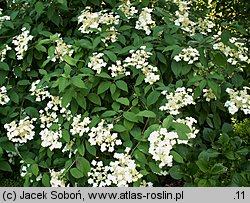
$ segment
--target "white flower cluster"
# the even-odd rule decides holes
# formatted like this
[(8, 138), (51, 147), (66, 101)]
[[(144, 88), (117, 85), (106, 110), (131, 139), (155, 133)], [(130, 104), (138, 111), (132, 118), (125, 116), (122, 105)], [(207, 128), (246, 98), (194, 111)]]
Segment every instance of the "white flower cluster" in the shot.
[(200, 33), (204, 35), (208, 35), (206, 34), (212, 32), (212, 28), (216, 25), (207, 17), (204, 18), (198, 18), (198, 23), (196, 27), (196, 28), (199, 32)]
[(136, 182), (138, 179), (142, 178), (142, 176), (136, 169), (136, 164), (135, 162), (128, 153), (128, 149), (125, 153), (114, 153), (114, 158), (118, 160), (117, 161), (113, 161), (107, 166), (103, 166), (103, 162), (102, 161), (96, 162), (97, 161), (92, 161), (92, 166), (91, 170), (88, 174), (89, 180), (88, 178), (88, 183), (94, 187), (102, 187), (114, 185), (118, 187), (128, 187), (130, 183)]
[(106, 45), (104, 46), (108, 46), (108, 43), (106, 42), (112, 42), (112, 43), (117, 41), (118, 37), (118, 33), (117, 29), (113, 26), (109, 28), (105, 31), (105, 37), (100, 39), (102, 40), (101, 41)]
[(10, 16), (5, 16), (7, 15), (3, 16), (2, 17), (2, 13), (3, 9), (0, 8), (0, 30), (2, 27), (2, 25), (4, 21), (6, 21), (10, 20)]
[(50, 169), (50, 174), (51, 178), (50, 181), (51, 187), (65, 187), (65, 183), (66, 185), (64, 178), (63, 180), (64, 176), (65, 169), (63, 169), (57, 172), (53, 170), (55, 169)]
[(2, 86), (0, 89), (0, 105), (4, 105), (8, 103), (10, 100), (10, 99), (7, 94), (7, 90), (5, 86)]
[(174, 20), (175, 25), (180, 26), (182, 30), (183, 30), (190, 33), (192, 35), (193, 35), (198, 32), (204, 35), (207, 35), (207, 33), (212, 32), (212, 28), (216, 25), (208, 18), (210, 17), (198, 18), (197, 22), (192, 21), (189, 16), (189, 11), (193, 2), (193, 0), (184, 1), (182, 0), (173, 0), (173, 4), (174, 3), (178, 6), (178, 10), (175, 13), (175, 18), (176, 16), (175, 22)]
[(42, 129), (40, 133), (39, 133), (41, 137), (42, 143), (41, 142), (42, 147), (49, 147), (51, 151), (54, 149), (59, 149), (62, 147), (62, 143), (58, 140), (63, 137), (62, 136), (62, 128), (60, 122), (59, 124), (59, 119), (58, 115), (61, 114), (63, 118), (64, 118), (69, 121), (72, 117), (71, 111), (66, 108), (62, 107), (62, 102), (60, 97), (51, 95), (46, 89), (48, 87), (38, 87), (40, 80), (36, 80), (38, 81), (33, 82), (30, 90), (32, 95), (36, 96), (36, 101), (42, 101), (46, 99), (46, 98), (50, 100), (47, 102), (47, 106), (39, 111), (40, 116), (39, 121), (40, 119), (40, 128)]
[(145, 7), (144, 9), (143, 7), (141, 14), (140, 12), (139, 18), (136, 22), (136, 24), (135, 28), (139, 30), (144, 30), (148, 36), (149, 34), (150, 36), (151, 31), (150, 29), (155, 26), (155, 22), (156, 21), (152, 20), (151, 14), (153, 11), (154, 10), (147, 7)]
[(166, 128), (161, 128), (161, 129), (157, 131), (153, 131), (150, 135), (148, 139), (149, 143), (150, 141), (149, 153), (152, 154), (153, 157), (151, 157), (155, 160), (160, 162), (159, 167), (161, 168), (165, 166), (172, 166), (173, 158), (173, 157), (170, 153), (171, 150), (176, 143), (177, 143), (178, 135), (176, 132), (168, 132)]
[(65, 144), (64, 148), (62, 150), (63, 153), (68, 152), (69, 152), (68, 157), (71, 158), (72, 156), (72, 154), (76, 154), (78, 150), (77, 147), (75, 150), (73, 147), (75, 144), (75, 138), (73, 138), (70, 142)]
[(14, 158), (19, 155), (17, 153), (17, 152), (10, 151), (6, 151), (7, 153), (8, 158), (9, 158), (8, 162), (12, 164), (15, 164), (15, 162)]
[(117, 59), (116, 64), (112, 64), (108, 69), (109, 70), (111, 70), (111, 76), (114, 77), (115, 77), (119, 75), (126, 75), (126, 76), (130, 75), (130, 72), (126, 70), (127, 69), (123, 66), (121, 61), (119, 59), (118, 61)]
[[(63, 137), (62, 136), (62, 129), (60, 124), (59, 123), (58, 111), (68, 120), (72, 119), (71, 118), (71, 111), (67, 110), (61, 106), (61, 101), (60, 97), (51, 95), (50, 98), (51, 99), (47, 104), (47, 105), (44, 110), (39, 110), (40, 116), (40, 128), (42, 129), (40, 133), (39, 133), (41, 137), (42, 143), (41, 142), (42, 147), (49, 147), (51, 151), (54, 149), (59, 149), (62, 147), (62, 143), (58, 140)], [(52, 126), (57, 126), (57, 128), (55, 129), (51, 129)]]
[(119, 139), (116, 138), (118, 138), (118, 134), (116, 133), (111, 133), (111, 131), (113, 128), (113, 124), (106, 124), (105, 120), (102, 119), (100, 123), (99, 122), (97, 127), (92, 127), (90, 131), (92, 131), (88, 134), (89, 138), (88, 141), (89, 141), (91, 145), (96, 145), (100, 146), (100, 150), (103, 152), (105, 151), (112, 152), (114, 151), (114, 147), (117, 145), (121, 145), (122, 143), (123, 142)]
[(234, 49), (229, 46), (224, 44), (223, 42), (219, 41), (219, 37), (221, 34), (221, 32), (219, 32), (217, 36), (216, 34), (214, 37), (218, 42), (213, 45), (213, 49), (216, 50), (220, 50), (227, 58), (228, 56), (227, 62), (233, 65), (236, 65), (239, 61), (244, 62), (250, 63), (250, 59), (248, 57), (248, 49), (245, 45), (244, 43), (238, 41), (240, 40), (234, 37), (230, 38), (229, 41), (238, 48)]
[(60, 62), (64, 61), (63, 57), (66, 56), (72, 56), (72, 55), (74, 51), (75, 50), (71, 49), (72, 45), (67, 45), (67, 44), (63, 42), (63, 40), (60, 36), (60, 34), (57, 34), (58, 39), (56, 41), (55, 39), (56, 45), (56, 46), (53, 58), (51, 59), (54, 63), (58, 58)]
[(135, 67), (136, 69), (140, 69), (145, 76), (145, 79), (144, 79), (146, 83), (152, 84), (159, 80), (160, 78), (160, 76), (155, 74), (158, 70), (158, 68), (153, 66), (149, 64), (148, 60), (152, 54), (152, 53), (145, 50), (146, 48), (146, 46), (141, 46), (140, 49), (136, 50), (130, 50), (131, 55), (132, 53), (131, 57), (127, 57), (124, 61), (124, 65), (123, 65), (125, 68), (129, 66)]
[(140, 187), (153, 187), (153, 183), (151, 182), (147, 182), (144, 180), (143, 179), (140, 185)]
[[(186, 117), (183, 119), (179, 118), (173, 122), (180, 123), (187, 125), (190, 128), (191, 132), (187, 134), (188, 139), (195, 138), (199, 132), (199, 130), (194, 126), (193, 125), (197, 123), (197, 120), (192, 117)], [(178, 140), (178, 144), (188, 144), (188, 140)]]
[(211, 88), (207, 89), (203, 89), (203, 94), (204, 92), (203, 97), (207, 100), (205, 101), (210, 102), (212, 100), (216, 100), (217, 99)]
[(7, 136), (10, 141), (15, 142), (21, 143), (21, 144), (33, 139), (35, 135), (35, 133), (34, 128), (35, 130), (34, 122), (38, 119), (34, 118), (30, 119), (30, 117), (28, 116), (23, 119), (21, 119), (17, 124), (16, 121), (12, 121), (11, 123), (7, 124), (4, 125), (4, 127), (7, 131)]
[(5, 60), (6, 54), (8, 50), (12, 50), (10, 49), (12, 48), (7, 45), (6, 45), (1, 49), (0, 54), (0, 61), (3, 62)]
[(81, 138), (83, 135), (83, 134), (89, 132), (89, 130), (90, 130), (88, 126), (91, 122), (89, 117), (85, 117), (81, 122), (81, 115), (77, 115), (73, 117), (73, 121), (71, 125), (70, 133), (73, 135), (74, 135), (78, 134)]
[(114, 26), (119, 24), (119, 15), (116, 15), (112, 12), (108, 12), (108, 10), (104, 10), (97, 12), (91, 12), (91, 8), (90, 7), (86, 7), (81, 13), (81, 14), (78, 18), (78, 24), (82, 24), (79, 29), (83, 34), (87, 34), (95, 32), (100, 32), (102, 29), (102, 25), (108, 25), (108, 27), (106, 27), (106, 35), (105, 37), (101, 39), (105, 44), (107, 46), (108, 46), (107, 41), (109, 41), (113, 42), (117, 41), (117, 37), (118, 33), (115, 27)]
[(250, 90), (250, 88), (245, 86), (244, 85), (243, 90), (240, 90), (240, 91), (229, 88), (226, 89), (226, 91), (229, 95), (230, 96), (230, 100), (226, 101), (225, 106), (226, 107), (228, 107), (229, 113), (234, 114), (240, 110), (241, 110), (245, 113), (243, 114), (250, 114), (250, 96), (247, 91)]
[(174, 0), (173, 0), (173, 4), (174, 2), (179, 8), (179, 10), (175, 12), (175, 15), (177, 19), (174, 21), (175, 25), (179, 26), (185, 31), (190, 33), (194, 33), (195, 31), (195, 27), (196, 23), (191, 20), (190, 21), (189, 15), (190, 3), (191, 5), (192, 1)]
[(88, 184), (89, 184), (93, 187), (102, 187), (111, 186), (112, 183), (111, 180), (108, 179), (108, 175), (110, 172), (109, 166), (104, 166), (103, 162), (101, 161), (96, 162), (98, 161), (93, 160), (91, 163), (92, 166), (90, 172), (88, 172)]
[(88, 59), (90, 60), (88, 64), (88, 67), (92, 69), (98, 73), (99, 74), (101, 73), (102, 69), (102, 67), (104, 67), (108, 64), (105, 62), (104, 61), (102, 57), (105, 55), (102, 53), (96, 53), (96, 52)]
[(31, 84), (31, 87), (29, 91), (31, 92), (31, 95), (36, 96), (36, 101), (42, 101), (46, 99), (46, 98), (50, 98), (51, 96), (51, 95), (47, 89), (46, 91), (47, 87), (38, 87), (38, 85), (40, 82), (40, 80), (37, 80), (35, 81)]
[(33, 36), (28, 34), (30, 33), (24, 26), (21, 31), (23, 32), (19, 35), (14, 37), (12, 42), (15, 46), (16, 45), (15, 49), (17, 53), (16, 52), (17, 56), (17, 60), (22, 60), (25, 52), (26, 51), (28, 50), (28, 42), (33, 39)]
[(117, 8), (122, 11), (128, 19), (130, 19), (134, 17), (134, 15), (138, 13), (138, 10), (133, 6), (132, 5), (130, 1), (128, 0), (129, 1), (125, 1), (127, 2), (122, 4)]
[(25, 177), (28, 173), (29, 175), (28, 169), (30, 166), (30, 164), (26, 164), (28, 165), (22, 165), (21, 169), (21, 173), (20, 176), (23, 177)]
[(128, 153), (128, 150), (130, 149), (126, 149), (126, 153), (115, 153), (114, 156), (115, 159), (118, 159), (118, 161), (114, 161), (110, 162), (110, 167), (111, 175), (108, 175), (108, 179), (110, 179), (116, 186), (121, 187), (128, 187), (128, 184), (134, 182), (143, 177), (143, 175), (139, 173), (136, 169), (136, 164), (135, 162)]
[(168, 93), (167, 91), (163, 91), (162, 94), (166, 96), (167, 102), (165, 105), (160, 107), (159, 109), (162, 111), (166, 111), (172, 115), (177, 115), (180, 113), (179, 109), (192, 104), (195, 104), (193, 97), (193, 93), (192, 89), (188, 88), (187, 90), (185, 87), (178, 87), (173, 94), (173, 92)]
[(199, 57), (200, 55), (198, 50), (189, 46), (190, 47), (186, 48), (182, 49), (182, 50), (179, 54), (174, 57), (174, 60), (178, 62), (182, 60), (186, 61), (187, 62), (189, 63), (187, 64), (193, 64), (194, 62), (199, 60)]

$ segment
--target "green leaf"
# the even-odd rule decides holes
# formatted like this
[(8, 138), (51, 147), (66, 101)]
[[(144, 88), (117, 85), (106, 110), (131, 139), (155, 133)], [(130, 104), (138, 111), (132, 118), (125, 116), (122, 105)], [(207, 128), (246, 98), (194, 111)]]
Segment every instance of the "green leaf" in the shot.
[(105, 111), (102, 115), (101, 113), (101, 117), (104, 117), (102, 118), (107, 117), (111, 117), (117, 114), (118, 113), (112, 110), (107, 110), (109, 111)]
[(178, 165), (174, 165), (174, 166), (170, 168), (169, 173), (171, 177), (177, 180), (179, 180), (183, 178), (183, 173), (181, 167)]
[(199, 160), (198, 160), (195, 162), (196, 164), (203, 173), (208, 173), (208, 166), (209, 162), (205, 160), (201, 159)]
[(107, 57), (108, 55), (108, 57), (112, 62), (116, 62), (117, 61), (117, 57), (113, 52), (106, 50), (105, 49), (104, 53)]
[(101, 37), (96, 37), (93, 41), (93, 45), (92, 49), (94, 49), (99, 45), (101, 41)]
[(101, 106), (101, 100), (99, 96), (98, 95), (94, 93), (89, 93), (91, 94), (88, 94), (87, 98), (93, 103), (98, 105)]
[(88, 49), (92, 49), (92, 44), (89, 40), (83, 39), (82, 38), (79, 42), (81, 47)]
[(17, 104), (19, 103), (19, 96), (16, 92), (16, 90), (11, 89), (8, 93), (9, 96), (11, 100), (12, 101)]
[(158, 100), (161, 94), (161, 93), (157, 91), (154, 91), (150, 92), (150, 93), (147, 98), (147, 105), (149, 106), (156, 103)]
[(180, 76), (182, 71), (182, 66), (180, 62), (177, 62), (173, 60), (171, 64), (171, 68), (173, 72), (176, 77)]
[(87, 177), (88, 176), (88, 172), (89, 172), (91, 168), (90, 164), (88, 160), (82, 157), (77, 157), (76, 161), (76, 165), (77, 169), (79, 169), (84, 175), (85, 176)]
[(220, 99), (221, 91), (221, 89), (219, 85), (215, 82), (211, 80), (206, 81), (208, 82), (208, 86), (211, 88), (213, 93), (215, 94), (216, 98)]
[(0, 70), (9, 71), (10, 69), (8, 64), (4, 62), (0, 62)]
[(65, 107), (70, 103), (73, 97), (73, 95), (76, 93), (71, 89), (70, 89), (66, 90), (67, 91), (63, 94), (62, 101), (62, 106)]
[(162, 128), (163, 127), (167, 129), (172, 125), (173, 121), (173, 116), (172, 115), (168, 115), (170, 116), (166, 116), (168, 117), (164, 119), (162, 124)]
[(69, 65), (76, 66), (76, 60), (68, 55), (64, 55), (63, 58), (64, 62), (65, 60)]
[(136, 149), (133, 154), (133, 155), (135, 158), (136, 159), (138, 160), (136, 161), (143, 163), (143, 164), (147, 163), (147, 161), (146, 157), (142, 152), (137, 149)]
[(188, 133), (192, 133), (191, 132), (190, 128), (186, 125), (181, 123), (172, 123), (172, 126), (176, 131), (179, 136), (179, 139), (186, 140), (187, 140), (188, 137), (187, 136)]
[(170, 153), (173, 157), (174, 160), (179, 163), (184, 163), (184, 161), (180, 154), (179, 154), (176, 152), (172, 150)]
[(98, 87), (97, 93), (98, 95), (101, 94), (109, 89), (112, 83), (108, 81), (104, 81), (100, 83)]
[(81, 156), (84, 156), (85, 152), (85, 148), (84, 144), (80, 144), (77, 148), (78, 151)]
[(118, 80), (117, 82), (116, 80), (116, 86), (120, 89), (124, 91), (128, 92), (128, 88), (127, 83), (122, 80)]
[(32, 164), (30, 168), (31, 168), (31, 172), (36, 176), (40, 175), (39, 174), (39, 168), (37, 164)]
[(129, 106), (129, 102), (128, 98), (121, 97), (121, 98), (116, 99), (117, 102), (127, 106)]
[(68, 144), (70, 141), (70, 135), (68, 131), (69, 130), (65, 130), (65, 128), (62, 132), (62, 137)]
[(42, 182), (43, 186), (48, 187), (50, 187), (50, 178), (48, 174), (46, 173), (44, 173), (42, 177)]
[(35, 46), (36, 50), (47, 53), (47, 49), (42, 45), (40, 44), (38, 44)]
[(131, 112), (124, 112), (123, 115), (123, 117), (129, 121), (134, 122), (138, 122), (138, 119), (135, 113)]
[(83, 177), (84, 176), (82, 171), (81, 171), (77, 168), (72, 168), (70, 169), (70, 173), (74, 178), (78, 179)]
[(0, 161), (0, 170), (9, 172), (13, 172), (12, 171), (11, 167), (7, 161)]
[(96, 149), (93, 145), (92, 147), (88, 141), (85, 141), (86, 150), (92, 155), (95, 157), (96, 157)]
[(218, 175), (218, 174), (222, 174), (227, 172), (227, 167), (223, 166), (223, 164), (221, 163), (216, 163), (211, 169), (211, 174)]
[(28, 80), (20, 80), (20, 82), (19, 80), (17, 84), (21, 86), (29, 85), (30, 83), (30, 81)]
[(40, 15), (43, 13), (44, 7), (43, 3), (40, 1), (38, 1), (35, 5), (35, 10), (39, 16)]
[(63, 92), (68, 86), (70, 83), (68, 79), (63, 77), (59, 78), (58, 81), (59, 93)]
[(71, 81), (74, 86), (79, 87), (77, 88), (87, 89), (87, 88), (84, 82), (82, 81), (81, 76), (74, 76), (75, 77), (71, 78)]
[(28, 115), (32, 118), (38, 118), (39, 116), (39, 114), (37, 108), (29, 106), (30, 107), (27, 107), (26, 106), (25, 111), (27, 114)]
[(123, 132), (128, 130), (123, 126), (123, 125), (118, 124), (114, 125), (114, 126), (113, 130), (116, 132)]
[(149, 162), (149, 166), (152, 171), (152, 172), (157, 173), (161, 173), (161, 168), (160, 170), (159, 166), (152, 162)]
[(155, 118), (156, 116), (156, 115), (153, 111), (146, 110), (142, 111), (141, 111), (136, 115), (142, 117)]

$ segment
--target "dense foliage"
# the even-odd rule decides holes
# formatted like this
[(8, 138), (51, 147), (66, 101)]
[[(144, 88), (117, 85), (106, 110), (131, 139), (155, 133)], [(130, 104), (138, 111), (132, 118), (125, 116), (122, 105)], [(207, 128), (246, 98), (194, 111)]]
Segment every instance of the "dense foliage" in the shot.
[(125, 1), (111, 0), (53, 0), (49, 1), (35, 0), (1, 1), (0, 25), (0, 170), (14, 173), (17, 168), (26, 186), (164, 186), (169, 178), (180, 180), (187, 186), (250, 186), (250, 153), (249, 130), (244, 127), (249, 122), (246, 118), (250, 114), (249, 69), (248, 31), (237, 22), (226, 22), (226, 18), (218, 17), (214, 13), (218, 7), (211, 1), (157, 0)]

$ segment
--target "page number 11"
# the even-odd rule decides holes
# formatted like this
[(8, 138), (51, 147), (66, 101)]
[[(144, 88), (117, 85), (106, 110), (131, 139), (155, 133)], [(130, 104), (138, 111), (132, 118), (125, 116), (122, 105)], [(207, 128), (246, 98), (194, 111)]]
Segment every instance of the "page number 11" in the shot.
[(236, 197), (234, 199), (240, 200), (240, 199), (244, 200), (245, 199), (245, 195), (244, 191), (237, 191), (236, 193)]

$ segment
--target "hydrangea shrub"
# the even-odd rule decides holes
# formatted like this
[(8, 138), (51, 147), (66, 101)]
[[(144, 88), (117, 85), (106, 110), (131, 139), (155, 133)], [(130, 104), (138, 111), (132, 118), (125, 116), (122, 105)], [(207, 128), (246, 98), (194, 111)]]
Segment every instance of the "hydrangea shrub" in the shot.
[[(201, 10), (196, 1), (170, 0), (142, 1), (94, 0), (71, 1), (61, 0), (43, 1), (33, 0), (25, 1), (21, 0), (11, 1), (6, 0), (1, 6), (0, 17), (0, 170), (10, 172), (17, 169), (24, 181), (24, 186), (50, 186), (54, 187), (77, 186), (91, 186), (95, 187), (112, 186), (164, 186), (167, 176), (182, 181), (188, 186), (246, 185), (250, 179), (249, 144), (243, 143), (231, 127), (231, 117), (241, 119), (249, 115), (249, 52), (247, 44), (247, 32), (239, 25), (224, 22), (219, 25), (209, 9)], [(236, 171), (238, 165), (243, 171)]]

